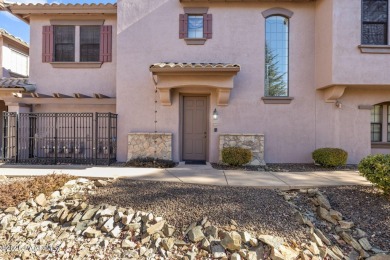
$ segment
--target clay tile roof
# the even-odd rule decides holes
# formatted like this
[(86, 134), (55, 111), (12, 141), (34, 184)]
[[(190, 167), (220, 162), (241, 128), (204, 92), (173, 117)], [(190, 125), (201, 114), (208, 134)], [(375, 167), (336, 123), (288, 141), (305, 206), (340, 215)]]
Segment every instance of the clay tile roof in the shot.
[(189, 69), (195, 70), (198, 69), (225, 69), (240, 70), (240, 65), (236, 64), (226, 63), (186, 63), (164, 62), (162, 63), (157, 63), (150, 66), (150, 70), (161, 69), (168, 69), (166, 70), (173, 69), (184, 69), (182, 70)]
[(96, 3), (87, 4), (73, 3), (66, 4), (62, 3), (19, 3), (7, 2), (1, 3), (2, 0), (0, 0), (0, 10), (10, 11), (9, 12), (23, 20), (29, 24), (31, 15), (46, 14), (107, 14), (116, 15), (117, 11), (117, 3), (112, 4), (110, 3), (105, 4), (101, 3), (96, 4)]
[(23, 3), (6, 2), (5, 1), (4, 6), (19, 6), (38, 7), (116, 7), (117, 5), (115, 2), (114, 4), (108, 3), (105, 4), (101, 3), (93, 3), (89, 4), (85, 3), (82, 4), (78, 3), (70, 3), (66, 4), (62, 3)]
[(1, 78), (0, 81), (0, 89), (15, 88), (20, 88), (27, 92), (34, 92), (36, 89), (36, 85), (31, 83), (30, 83), (28, 78)]
[(0, 28), (0, 35), (6, 37), (19, 43), (28, 47), (28, 43), (22, 40), (22, 39), (15, 36), (11, 34), (4, 29)]

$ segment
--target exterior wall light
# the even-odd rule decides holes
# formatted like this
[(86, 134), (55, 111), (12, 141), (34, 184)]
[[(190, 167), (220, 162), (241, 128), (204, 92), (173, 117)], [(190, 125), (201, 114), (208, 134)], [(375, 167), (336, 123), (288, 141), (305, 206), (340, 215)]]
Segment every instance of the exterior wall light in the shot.
[(218, 119), (218, 113), (216, 109), (216, 107), (213, 112), (213, 119), (216, 120)]

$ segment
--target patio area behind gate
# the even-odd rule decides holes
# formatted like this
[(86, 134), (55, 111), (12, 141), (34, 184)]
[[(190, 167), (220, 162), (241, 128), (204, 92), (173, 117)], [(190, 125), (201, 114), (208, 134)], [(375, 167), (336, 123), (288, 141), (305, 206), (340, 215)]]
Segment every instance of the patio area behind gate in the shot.
[(3, 112), (3, 137), (2, 157), (5, 162), (16, 163), (41, 164), (85, 164), (108, 165), (116, 161), (117, 133), (117, 114), (109, 113), (25, 113)]

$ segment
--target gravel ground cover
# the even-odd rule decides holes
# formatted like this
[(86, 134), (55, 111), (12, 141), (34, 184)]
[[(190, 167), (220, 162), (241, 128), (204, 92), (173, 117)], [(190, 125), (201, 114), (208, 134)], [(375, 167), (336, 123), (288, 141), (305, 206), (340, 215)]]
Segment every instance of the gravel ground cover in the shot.
[(328, 188), (321, 188), (320, 190), (322, 191), (328, 196), (329, 200), (335, 209), (339, 211), (345, 216), (349, 217), (350, 221), (353, 221), (357, 226), (368, 234), (372, 242), (383, 250), (390, 251), (390, 198), (387, 199), (378, 192), (375, 188), (359, 186), (344, 186), (346, 187)]
[[(345, 186), (341, 187), (335, 187), (319, 188), (320, 192), (327, 196), (333, 208), (341, 213), (347, 221), (351, 221), (355, 223), (355, 227), (360, 229), (366, 232), (373, 246), (382, 250), (390, 252), (390, 197), (389, 199), (383, 196), (379, 191), (372, 187), (362, 186)], [(301, 212), (309, 216), (313, 216), (312, 212), (315, 212), (315, 208), (310, 201), (310, 197), (297, 193), (296, 197), (293, 199), (293, 203), (298, 206)], [(311, 219), (321, 230), (327, 232), (329, 227), (321, 225), (319, 221)]]
[(121, 179), (112, 184), (98, 190), (96, 194), (90, 195), (89, 202), (93, 204), (107, 203), (115, 206), (132, 207), (137, 210), (151, 211), (156, 215), (163, 216), (171, 224), (179, 228), (186, 229), (191, 223), (202, 220), (205, 216), (214, 225), (225, 227), (229, 224), (231, 219), (236, 221), (240, 229), (255, 232), (283, 237), (289, 239), (293, 238), (303, 242), (306, 236), (304, 227), (299, 224), (293, 216), (291, 206), (274, 190), (244, 187), (244, 188), (184, 184), (180, 183), (171, 183), (140, 181)]
[(231, 166), (223, 164), (211, 163), (212, 167), (221, 170), (233, 170), (256, 171), (260, 171), (283, 172), (301, 172), (324, 171), (348, 171), (353, 170), (353, 171), (357, 170), (357, 165), (348, 165), (337, 167), (324, 167), (319, 165), (311, 164), (300, 164), (296, 163), (276, 164), (269, 163), (265, 166)]

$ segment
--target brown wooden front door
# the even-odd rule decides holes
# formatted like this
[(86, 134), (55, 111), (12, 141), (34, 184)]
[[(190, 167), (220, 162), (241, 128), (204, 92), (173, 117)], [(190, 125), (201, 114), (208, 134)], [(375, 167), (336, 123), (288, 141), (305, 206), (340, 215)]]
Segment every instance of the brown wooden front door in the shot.
[(200, 97), (184, 96), (183, 99), (183, 145), (182, 143), (183, 159), (184, 161), (189, 160), (206, 160), (207, 148), (207, 138), (208, 134), (207, 129), (207, 97)]

